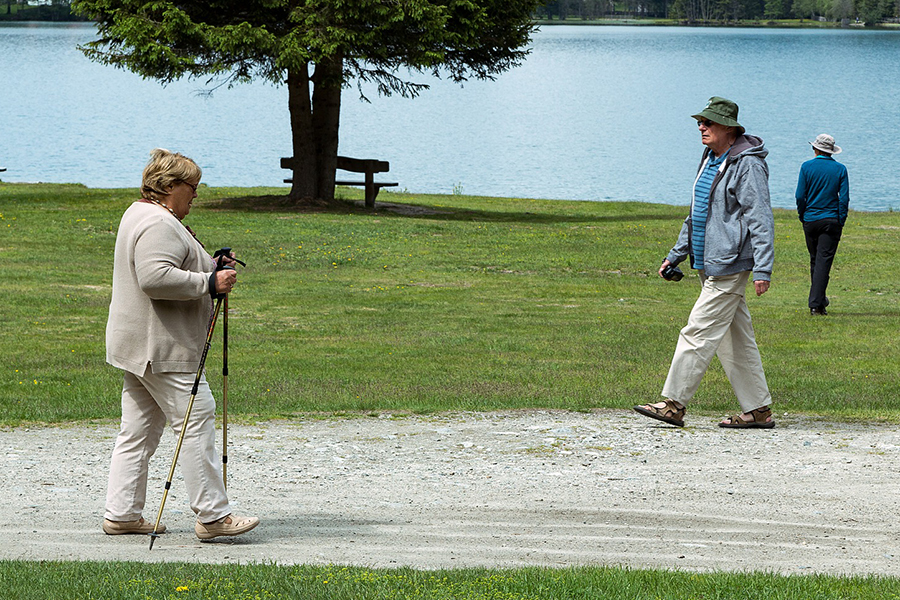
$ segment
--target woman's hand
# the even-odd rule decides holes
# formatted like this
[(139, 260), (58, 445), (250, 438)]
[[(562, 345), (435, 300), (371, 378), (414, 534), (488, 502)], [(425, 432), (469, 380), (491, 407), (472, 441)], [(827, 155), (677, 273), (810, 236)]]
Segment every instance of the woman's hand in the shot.
[(237, 262), (234, 257), (235, 255), (233, 251), (232, 251), (227, 254), (219, 254), (216, 258), (217, 264), (220, 268), (223, 266), (229, 267), (233, 267)]
[[(236, 282), (236, 271), (233, 269), (223, 269), (216, 272), (215, 279), (216, 293), (221, 294), (227, 294), (231, 292)], [(232, 265), (234, 262), (232, 259)]]

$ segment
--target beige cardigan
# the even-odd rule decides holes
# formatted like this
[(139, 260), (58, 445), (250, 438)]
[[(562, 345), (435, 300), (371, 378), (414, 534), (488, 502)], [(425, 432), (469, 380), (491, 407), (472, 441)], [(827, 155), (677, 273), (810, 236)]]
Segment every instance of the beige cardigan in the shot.
[(116, 240), (111, 301), (106, 333), (107, 363), (140, 376), (150, 368), (153, 373), (170, 372), (196, 372), (205, 342), (211, 312), (210, 279), (215, 267), (213, 260), (179, 221), (162, 207), (144, 202), (135, 202), (125, 212), (120, 223)]

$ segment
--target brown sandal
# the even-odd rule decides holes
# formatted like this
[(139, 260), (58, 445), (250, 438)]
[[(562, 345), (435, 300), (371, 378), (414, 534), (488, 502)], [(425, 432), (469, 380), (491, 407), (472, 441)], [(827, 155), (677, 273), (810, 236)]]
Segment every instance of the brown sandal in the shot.
[(766, 429), (775, 427), (775, 422), (771, 418), (771, 410), (769, 406), (763, 406), (746, 413), (753, 417), (751, 421), (744, 420), (740, 414), (727, 418), (727, 422), (720, 422), (718, 427), (727, 428), (762, 428)]
[(645, 416), (680, 427), (684, 426), (684, 418), (686, 411), (685, 407), (678, 408), (672, 400), (664, 400), (665, 406), (661, 408), (657, 407), (652, 404), (642, 405), (637, 405), (633, 407), (635, 411)]

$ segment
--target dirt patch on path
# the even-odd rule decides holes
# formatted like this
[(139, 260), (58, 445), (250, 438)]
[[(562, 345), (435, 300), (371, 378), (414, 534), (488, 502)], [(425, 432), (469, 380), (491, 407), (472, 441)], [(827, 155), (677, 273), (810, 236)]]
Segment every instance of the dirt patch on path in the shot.
[[(429, 416), (308, 419), (229, 427), (229, 492), (237, 511), (261, 516), (262, 525), (241, 538), (201, 543), (193, 534), (193, 520), (180, 478), (173, 483), (163, 520), (169, 528), (149, 553), (146, 536), (105, 536), (100, 529), (109, 460), (116, 424), (7, 430), (0, 432), (0, 512), (5, 518), (0, 533), (0, 559), (31, 559), (220, 562), (331, 563), (378, 567), (407, 566), (422, 568), (607, 565), (705, 570), (766, 570), (784, 573), (878, 574), (900, 576), (900, 537), (896, 523), (900, 435), (896, 427), (882, 424), (835, 424), (782, 416), (774, 431), (724, 431), (713, 418), (693, 417), (687, 429), (668, 428), (624, 410), (584, 413), (532, 411)], [(174, 447), (174, 435), (167, 434), (153, 462), (145, 517), (155, 518)]]

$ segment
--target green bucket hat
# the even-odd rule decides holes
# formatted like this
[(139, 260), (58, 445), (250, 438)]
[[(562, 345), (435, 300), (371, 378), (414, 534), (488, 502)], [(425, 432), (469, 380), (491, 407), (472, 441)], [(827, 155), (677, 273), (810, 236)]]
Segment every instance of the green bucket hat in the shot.
[(737, 104), (731, 101), (721, 97), (714, 96), (710, 98), (705, 108), (699, 113), (691, 116), (698, 120), (704, 118), (719, 124), (730, 127), (736, 127), (739, 131), (739, 135), (743, 134), (745, 130), (737, 120), (739, 108)]

